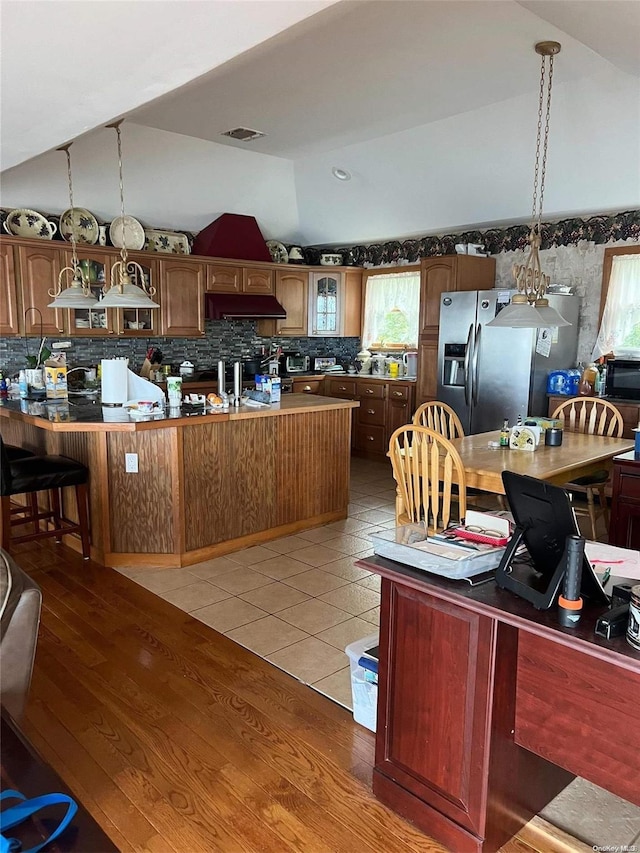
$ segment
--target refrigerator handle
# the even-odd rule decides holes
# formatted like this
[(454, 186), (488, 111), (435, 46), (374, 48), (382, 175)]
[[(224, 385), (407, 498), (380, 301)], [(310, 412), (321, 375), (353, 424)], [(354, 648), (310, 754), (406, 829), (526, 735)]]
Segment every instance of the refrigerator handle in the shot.
[(477, 326), (473, 357), (472, 369), (473, 375), (472, 395), (473, 405), (477, 404), (478, 392), (478, 383), (479, 385), (478, 376), (479, 354), (481, 335), (481, 326), (479, 323)]
[(466, 345), (464, 361), (465, 382), (464, 386), (465, 402), (467, 406), (471, 405), (472, 381), (470, 366), (471, 362), (471, 351), (473, 347), (473, 332), (474, 328), (473, 324), (470, 324)]

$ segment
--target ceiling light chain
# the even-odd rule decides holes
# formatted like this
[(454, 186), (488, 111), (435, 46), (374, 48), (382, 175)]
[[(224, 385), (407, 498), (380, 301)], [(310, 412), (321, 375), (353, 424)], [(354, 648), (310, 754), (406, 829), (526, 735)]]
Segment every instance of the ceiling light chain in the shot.
[[(53, 302), (49, 303), (48, 307), (59, 308), (78, 309), (93, 308), (97, 306), (98, 301), (92, 293), (87, 275), (83, 271), (80, 265), (77, 254), (77, 243), (73, 218), (74, 207), (70, 147), (74, 143), (70, 142), (56, 150), (65, 152), (67, 161), (67, 172), (71, 222), (70, 231), (70, 239), (72, 251), (72, 257), (71, 266), (67, 266), (61, 269), (58, 277), (57, 286), (47, 292), (53, 298)], [(63, 288), (63, 279), (67, 273), (71, 273), (72, 277), (71, 284)]]

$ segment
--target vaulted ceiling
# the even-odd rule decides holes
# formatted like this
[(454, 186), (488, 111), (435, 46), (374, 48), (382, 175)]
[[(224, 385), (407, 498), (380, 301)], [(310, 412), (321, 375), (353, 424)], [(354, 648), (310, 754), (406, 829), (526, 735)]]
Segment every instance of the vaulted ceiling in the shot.
[[(2, 0), (2, 176), (12, 204), (53, 203), (64, 183), (38, 193), (51, 169), (51, 150), (70, 139), (94, 138), (107, 122), (124, 115), (132, 130), (132, 146), (146, 146), (148, 158), (166, 156), (157, 173), (173, 166), (184, 192), (177, 188), (170, 203), (154, 199), (157, 213), (143, 207), (143, 189), (134, 184), (133, 197), (155, 223), (196, 230), (224, 210), (254, 214), (254, 203), (270, 235), (320, 242), (397, 236), (424, 229), (527, 217), (535, 137), (539, 60), (532, 45), (543, 39), (555, 39), (563, 44), (555, 66), (550, 173), (565, 175), (576, 185), (566, 194), (549, 192), (550, 210), (559, 213), (640, 204), (640, 4), (632, 0), (203, 0), (203, 2), (104, 0), (104, 2)], [(594, 181), (594, 174), (605, 165), (592, 161), (601, 150), (611, 172), (610, 181), (595, 174), (594, 193), (571, 178), (571, 160), (584, 141), (590, 162), (582, 170), (582, 183)], [(224, 173), (218, 176), (216, 202), (201, 200), (192, 187), (202, 182), (203, 162)], [(276, 208), (281, 203), (295, 209), (295, 216), (271, 220), (260, 197), (261, 174)], [(253, 142), (239, 142), (220, 135), (240, 125), (266, 134)], [(439, 205), (423, 208), (412, 198), (411, 184), (419, 183)], [(400, 203), (387, 195), (397, 185), (409, 207), (389, 215), (389, 207)], [(346, 169), (355, 179), (338, 187), (331, 166)], [(447, 192), (438, 173), (449, 169), (453, 182)], [(495, 195), (482, 187), (483, 171), (490, 173)], [(384, 211), (371, 211), (372, 199), (385, 198)], [(519, 201), (509, 204), (499, 194), (514, 191)], [(242, 171), (253, 174), (251, 186), (242, 186)], [(225, 179), (237, 169), (238, 177), (227, 188)], [(101, 196), (106, 215), (113, 203)], [(618, 161), (611, 163), (618, 136)]]

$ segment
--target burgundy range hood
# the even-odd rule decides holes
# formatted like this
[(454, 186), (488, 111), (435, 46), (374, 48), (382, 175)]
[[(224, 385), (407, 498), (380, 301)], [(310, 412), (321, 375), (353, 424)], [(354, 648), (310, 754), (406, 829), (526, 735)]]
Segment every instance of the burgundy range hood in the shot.
[(286, 319), (286, 313), (282, 305), (272, 295), (252, 295), (217, 293), (206, 293), (205, 298), (206, 318), (211, 320), (230, 319), (255, 319), (265, 318)]

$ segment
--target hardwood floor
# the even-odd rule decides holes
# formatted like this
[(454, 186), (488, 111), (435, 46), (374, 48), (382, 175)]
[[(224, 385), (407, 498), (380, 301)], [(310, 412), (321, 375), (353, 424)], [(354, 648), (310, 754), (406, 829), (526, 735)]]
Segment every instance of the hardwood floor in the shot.
[[(26, 734), (122, 851), (194, 851), (287, 853), (441, 853), (445, 849), (379, 803), (370, 792), (375, 735), (354, 722), (346, 710), (119, 573), (82, 560), (65, 546), (35, 543), (21, 546), (14, 557), (43, 588), (43, 611), (32, 686), (23, 726)], [(504, 853), (552, 850), (519, 836), (503, 848)]]

